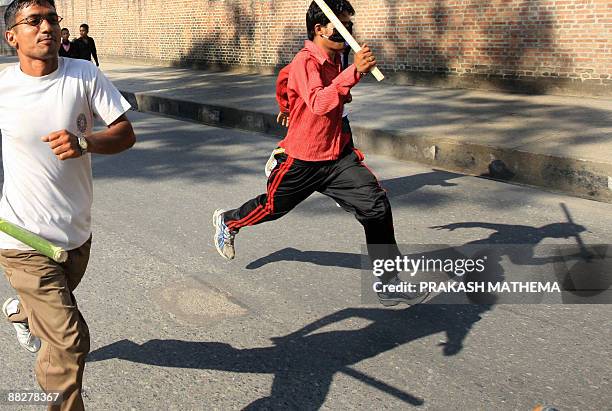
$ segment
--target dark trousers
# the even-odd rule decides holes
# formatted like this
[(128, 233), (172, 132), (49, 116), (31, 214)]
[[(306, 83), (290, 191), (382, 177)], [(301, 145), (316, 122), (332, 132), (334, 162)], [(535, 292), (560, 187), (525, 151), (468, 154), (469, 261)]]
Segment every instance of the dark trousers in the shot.
[[(399, 253), (395, 239), (391, 207), (385, 191), (381, 187), (376, 178), (363, 162), (363, 155), (357, 150), (349, 147), (337, 161), (306, 162), (281, 154), (276, 156), (278, 163), (268, 179), (267, 192), (248, 201), (238, 208), (224, 213), (224, 220), (229, 229), (236, 232), (244, 227), (278, 219), (286, 214), (316, 191), (333, 198), (344, 210), (352, 213), (364, 227), (370, 259), (395, 258)], [(383, 282), (389, 278), (382, 277)]]

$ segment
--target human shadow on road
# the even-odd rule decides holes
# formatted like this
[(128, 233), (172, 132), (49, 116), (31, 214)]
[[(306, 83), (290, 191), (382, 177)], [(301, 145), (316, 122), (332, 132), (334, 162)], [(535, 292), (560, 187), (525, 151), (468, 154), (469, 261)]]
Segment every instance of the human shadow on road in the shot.
[[(570, 221), (544, 225), (539, 227), (481, 222), (464, 222), (432, 227), (432, 229), (454, 231), (454, 230), (479, 228), (493, 230), (488, 237), (477, 239), (458, 246), (443, 245), (423, 246), (422, 251), (418, 245), (406, 246), (409, 250), (405, 255), (412, 260), (422, 259), (445, 261), (449, 259), (458, 260), (468, 258), (475, 259), (486, 255), (486, 270), (480, 273), (472, 272), (456, 278), (465, 282), (501, 283), (508, 280), (508, 266), (503, 262), (506, 258), (514, 266), (551, 266), (543, 271), (533, 275), (522, 271), (512, 271), (511, 279), (528, 275), (533, 280), (548, 281), (557, 279), (562, 288), (562, 301), (567, 302), (575, 301), (571, 295), (580, 293), (570, 281), (570, 272), (557, 268), (559, 264), (582, 262), (585, 267), (596, 267), (589, 264), (582, 250), (570, 255), (535, 255), (536, 247), (546, 238), (559, 239), (576, 238), (581, 245), (580, 233), (587, 231), (585, 227)], [(268, 264), (285, 261), (297, 261), (322, 266), (370, 270), (366, 265), (369, 261), (368, 256), (363, 254), (321, 251), (303, 251), (288, 247), (253, 261), (246, 266), (247, 269), (258, 269)], [(465, 295), (470, 302), (478, 304), (494, 304), (500, 302), (495, 294), (486, 292), (470, 292)], [(441, 273), (445, 275), (430, 277), (427, 281), (446, 281), (456, 276), (452, 273)], [(597, 280), (598, 292), (608, 289), (610, 280)], [(535, 293), (530, 300), (520, 301), (534, 303), (544, 295)], [(440, 303), (458, 302), (441, 300)], [(599, 264), (605, 264), (603, 256)], [(603, 275), (598, 274), (593, 277), (597, 279)], [(554, 273), (555, 277), (550, 277), (549, 273)]]
[(496, 223), (480, 222), (461, 222), (438, 226), (430, 227), (434, 229), (453, 231), (460, 229), (482, 228), (495, 231), (486, 238), (475, 240), (466, 244), (530, 244), (535, 246), (547, 238), (562, 238), (567, 239), (578, 235), (587, 230), (584, 226), (570, 222), (563, 222), (547, 224), (540, 227), (536, 227), (524, 225), (516, 225)]
[[(347, 308), (320, 319), (290, 334), (272, 339), (274, 345), (268, 347), (239, 349), (228, 344), (216, 342), (197, 342), (174, 340), (151, 340), (141, 345), (128, 340), (122, 340), (89, 353), (88, 362), (94, 362), (112, 359), (119, 359), (156, 366), (227, 371), (241, 373), (274, 374), (274, 379), (270, 395), (248, 405), (245, 409), (319, 409), (325, 401), (334, 375), (340, 373), (350, 376), (367, 385), (382, 391), (405, 403), (417, 406), (424, 404), (425, 400), (405, 391), (403, 387), (394, 387), (380, 379), (394, 371), (395, 365), (390, 367), (383, 361), (376, 365), (377, 375), (369, 375), (350, 366), (424, 337), (442, 332), (446, 333), (447, 341), (441, 344), (444, 356), (453, 356), (462, 350), (464, 340), (472, 328), (492, 306), (488, 305), (431, 305), (427, 304), (410, 307), (402, 310), (390, 310), (371, 308)], [(338, 323), (344, 320), (357, 318), (367, 320), (371, 323), (363, 328), (326, 331), (321, 331), (324, 327)]]
[[(569, 238), (574, 237), (587, 230), (584, 226), (573, 223), (553, 223), (538, 227), (523, 225), (500, 224), (483, 222), (463, 222), (431, 227), (432, 229), (453, 231), (459, 229), (482, 228), (495, 231), (487, 237), (468, 242), (463, 245), (486, 245), (519, 244), (533, 245), (533, 247), (522, 248), (530, 251), (529, 257), (533, 257), (534, 247), (547, 238)], [(366, 255), (352, 253), (319, 251), (303, 251), (289, 247), (275, 252), (251, 262), (247, 265), (246, 269), (257, 269), (271, 263), (286, 261), (298, 261), (323, 266), (327, 266), (358, 269), (362, 268), (363, 261), (367, 261)], [(512, 262), (526, 262), (526, 257), (523, 253), (519, 256), (510, 253), (509, 257)], [(533, 264), (548, 263), (553, 261), (546, 259), (542, 260), (530, 258), (528, 261)], [(516, 250), (508, 247), (509, 252)], [(446, 254), (442, 249), (439, 254)]]
[(387, 193), (389, 198), (394, 198), (409, 194), (421, 188), (428, 186), (451, 187), (458, 185), (448, 181), (466, 176), (465, 175), (438, 170), (432, 170), (434, 171), (424, 173), (388, 179), (380, 181), (380, 185), (384, 188)]
[(359, 254), (351, 253), (320, 251), (302, 251), (295, 248), (289, 247), (274, 252), (264, 257), (258, 259), (248, 264), (246, 268), (251, 270), (260, 268), (268, 264), (283, 261), (289, 261), (309, 263), (315, 264), (320, 266), (335, 267), (354, 269), (360, 269), (362, 265), (362, 258), (366, 256)]
[[(548, 238), (555, 239), (567, 239), (574, 238), (581, 244), (580, 234), (586, 231), (586, 227), (575, 223), (571, 220), (567, 222), (563, 222), (547, 224), (540, 227), (481, 222), (463, 222), (431, 227), (432, 229), (454, 231), (460, 229), (470, 229), (477, 228), (494, 230), (487, 238), (470, 241), (455, 249), (459, 254), (466, 250), (484, 250), (481, 248), (491, 246), (488, 251), (487, 270), (482, 274), (475, 273), (465, 276), (464, 281), (475, 281), (500, 282), (506, 280), (506, 270), (502, 264), (502, 259), (507, 258), (514, 266), (540, 266), (551, 265), (549, 273), (554, 273), (555, 277), (551, 277), (547, 274), (539, 280), (557, 280), (562, 287), (562, 302), (573, 302), (572, 295), (577, 291), (572, 284), (567, 284), (571, 273), (556, 268), (556, 264), (564, 264), (571, 261), (586, 261), (585, 250), (581, 250), (574, 254), (562, 256), (557, 254), (542, 256), (536, 254), (536, 246)], [(481, 303), (490, 302), (495, 295), (487, 293), (471, 293), (467, 296), (472, 302)], [(449, 255), (449, 250), (436, 251), (441, 255)], [(536, 275), (533, 279), (539, 279)]]

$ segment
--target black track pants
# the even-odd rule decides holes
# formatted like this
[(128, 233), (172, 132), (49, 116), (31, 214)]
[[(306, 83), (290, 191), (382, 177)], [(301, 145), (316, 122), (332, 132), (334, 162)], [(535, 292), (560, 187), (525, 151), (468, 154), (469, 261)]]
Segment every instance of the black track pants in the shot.
[[(225, 221), (230, 230), (236, 232), (245, 227), (277, 219), (283, 216), (315, 192), (319, 192), (332, 198), (345, 210), (352, 213), (364, 227), (369, 252), (371, 259), (393, 258), (399, 254), (395, 239), (391, 207), (386, 194), (371, 171), (363, 164), (363, 155), (357, 150), (353, 149), (345, 153), (339, 160), (318, 162), (307, 162), (295, 159), (284, 154), (276, 155), (278, 163), (268, 179), (267, 192), (248, 201), (238, 208), (224, 213)], [(388, 247), (381, 247), (372, 245), (388, 245)]]

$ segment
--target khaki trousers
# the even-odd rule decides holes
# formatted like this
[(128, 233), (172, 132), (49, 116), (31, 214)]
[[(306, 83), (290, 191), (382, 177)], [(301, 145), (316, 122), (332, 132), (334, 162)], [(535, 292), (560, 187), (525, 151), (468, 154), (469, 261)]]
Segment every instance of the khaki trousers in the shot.
[(49, 410), (83, 410), (82, 389), (82, 382), (85, 360), (90, 348), (90, 339), (88, 327), (78, 308), (73, 292), (80, 282), (86, 270), (89, 258), (91, 243), (91, 238), (80, 247), (68, 252), (69, 256), (65, 263), (60, 264), (34, 251), (8, 250), (0, 250), (0, 262), (11, 285), (18, 293), (20, 300), (19, 312), (9, 317), (9, 322), (28, 322), (31, 333), (41, 339), (42, 345), (37, 357), (36, 368), (37, 381), (45, 392), (62, 392), (62, 404), (49, 406)]

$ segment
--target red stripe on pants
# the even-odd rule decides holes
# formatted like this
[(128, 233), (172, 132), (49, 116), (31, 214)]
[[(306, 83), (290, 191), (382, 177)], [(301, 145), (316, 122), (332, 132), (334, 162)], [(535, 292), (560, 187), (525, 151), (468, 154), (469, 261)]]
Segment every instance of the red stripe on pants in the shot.
[(260, 205), (245, 217), (237, 221), (231, 222), (228, 224), (228, 228), (233, 229), (239, 229), (246, 226), (253, 225), (260, 221), (268, 215), (272, 214), (274, 210), (273, 206), (274, 202), (274, 195), (283, 178), (289, 170), (293, 162), (293, 158), (288, 158), (285, 163), (282, 164), (278, 172), (268, 190), (265, 208)]

